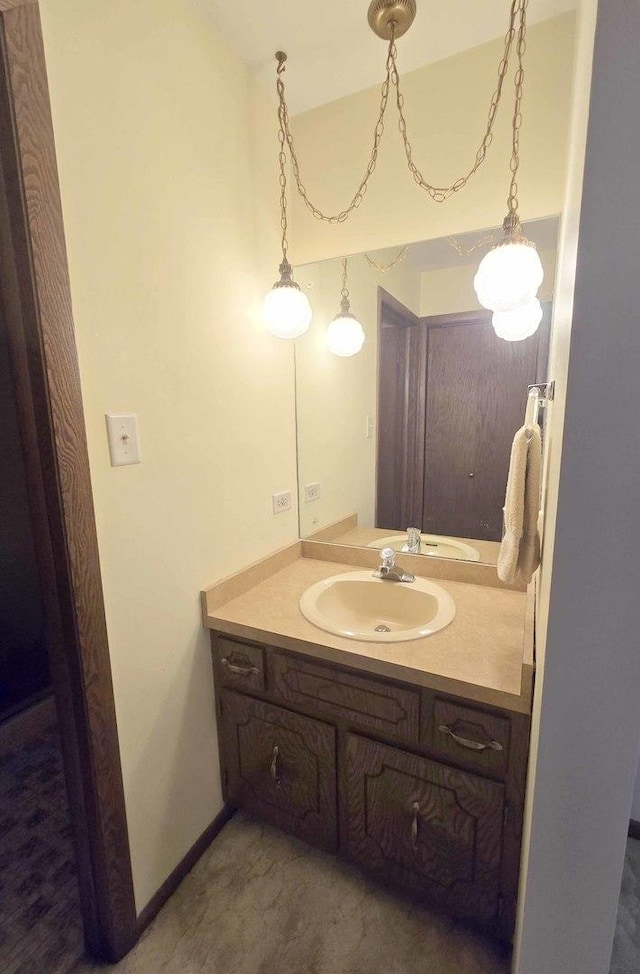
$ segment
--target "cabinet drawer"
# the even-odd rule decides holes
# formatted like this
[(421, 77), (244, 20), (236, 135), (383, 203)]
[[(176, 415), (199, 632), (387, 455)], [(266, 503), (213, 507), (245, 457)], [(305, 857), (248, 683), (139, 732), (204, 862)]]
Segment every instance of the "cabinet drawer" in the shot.
[(337, 839), (335, 729), (325, 723), (288, 712), (281, 708), (226, 690), (221, 693), (223, 776), (226, 799), (232, 803), (250, 809), (267, 822), (330, 850), (336, 849)]
[(216, 636), (213, 643), (213, 654), (217, 679), (220, 686), (236, 687), (244, 690), (265, 691), (265, 675), (264, 652), (262, 647), (238, 642), (221, 636)]
[(269, 669), (270, 687), (283, 701), (313, 710), (330, 718), (342, 718), (352, 723), (389, 735), (417, 741), (419, 730), (419, 696), (418, 692), (314, 662), (272, 651), (269, 656)]
[(436, 697), (431, 707), (425, 706), (426, 726), (423, 730), (424, 741), (443, 754), (457, 760), (463, 760), (481, 770), (504, 773), (508, 767), (510, 727), (508, 718), (488, 713), (447, 700)]
[(440, 904), (459, 916), (489, 925), (498, 917), (500, 862), (504, 796), (504, 786), (415, 755), (350, 734), (347, 743), (347, 771), (344, 779), (347, 796), (347, 844), (350, 857), (376, 873)]

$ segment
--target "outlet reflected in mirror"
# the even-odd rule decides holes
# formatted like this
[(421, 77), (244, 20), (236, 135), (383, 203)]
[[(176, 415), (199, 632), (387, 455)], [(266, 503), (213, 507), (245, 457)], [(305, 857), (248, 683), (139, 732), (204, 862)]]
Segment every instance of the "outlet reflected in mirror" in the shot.
[(300, 534), (302, 538), (420, 553), (430, 558), (453, 558), (495, 565), (502, 535), (502, 513), (513, 433), (523, 424), (528, 384), (546, 381), (557, 239), (557, 218), (528, 222), (526, 232), (537, 246), (546, 274), (540, 294), (545, 316), (536, 333), (521, 341), (506, 341), (495, 334), (490, 312), (479, 307), (472, 283), (480, 257), (490, 247), (488, 230), (458, 237), (453, 246), (448, 237), (407, 245), (405, 255), (386, 272), (378, 269), (392, 263), (405, 248), (398, 247), (349, 259), (350, 298), (365, 331), (365, 342), (359, 354), (345, 359), (332, 354), (326, 343), (326, 328), (335, 314), (336, 297), (340, 292), (340, 258), (296, 268), (296, 277), (314, 308), (312, 329), (295, 344)]

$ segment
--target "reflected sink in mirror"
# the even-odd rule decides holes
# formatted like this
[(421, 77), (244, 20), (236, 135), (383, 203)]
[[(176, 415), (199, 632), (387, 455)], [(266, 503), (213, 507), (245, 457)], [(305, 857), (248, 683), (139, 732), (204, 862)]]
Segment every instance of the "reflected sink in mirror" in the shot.
[[(421, 535), (421, 545), (419, 553), (427, 556), (472, 561), (480, 561), (480, 553), (476, 548), (457, 539), (436, 535)], [(388, 547), (400, 552), (407, 541), (407, 534), (396, 534), (374, 540), (366, 546), (381, 549)]]
[(395, 642), (422, 638), (443, 629), (454, 619), (456, 610), (452, 596), (440, 586), (428, 579), (416, 578), (414, 582), (394, 582), (373, 577), (369, 571), (357, 571), (329, 577), (309, 587), (300, 598), (300, 610), (307, 620), (322, 630), (348, 638), (374, 642)]

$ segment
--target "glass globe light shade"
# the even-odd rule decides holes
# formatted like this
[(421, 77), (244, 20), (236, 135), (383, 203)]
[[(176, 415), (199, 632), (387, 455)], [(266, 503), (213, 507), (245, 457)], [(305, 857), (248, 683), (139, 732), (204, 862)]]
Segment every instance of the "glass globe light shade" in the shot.
[(524, 238), (514, 238), (490, 250), (483, 258), (474, 279), (474, 287), (479, 301), (482, 306), (496, 312), (506, 312), (527, 304), (534, 298), (543, 280), (544, 274), (540, 259), (535, 247)]
[(365, 335), (362, 325), (352, 314), (340, 314), (329, 323), (327, 328), (326, 339), (329, 350), (340, 357), (348, 357), (357, 354), (361, 349), (365, 340)]
[(265, 296), (263, 304), (263, 318), (266, 328), (275, 336), (282, 339), (296, 339), (307, 331), (311, 322), (312, 310), (306, 294), (296, 285), (292, 282), (287, 284), (277, 284)]
[(537, 298), (533, 298), (529, 303), (509, 311), (494, 311), (492, 318), (493, 326), (497, 336), (508, 341), (517, 341), (526, 339), (535, 333), (543, 317), (543, 312), (540, 302)]

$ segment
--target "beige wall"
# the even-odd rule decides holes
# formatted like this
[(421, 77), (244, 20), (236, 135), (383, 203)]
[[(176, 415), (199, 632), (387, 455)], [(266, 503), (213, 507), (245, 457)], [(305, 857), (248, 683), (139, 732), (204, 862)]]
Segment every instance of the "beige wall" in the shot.
[[(261, 105), (254, 106), (246, 66), (187, 0), (42, 0), (43, 23), (59, 164), (104, 587), (137, 904), (141, 909), (221, 807), (208, 640), (199, 622), (198, 591), (216, 579), (297, 538), (292, 349), (263, 332), (254, 315), (262, 290), (275, 277), (278, 238), (268, 235), (274, 220), (257, 195), (261, 190), (252, 163), (263, 150), (250, 136), (252, 119), (268, 115)], [(104, 420), (106, 410), (138, 413), (143, 461), (139, 466), (110, 468)], [(291, 513), (272, 516), (270, 493), (290, 487), (295, 503)], [(261, 242), (271, 263), (259, 267), (255, 261), (258, 216)], [(261, 179), (273, 179), (273, 153)]]
[[(293, 260), (302, 263), (389, 246), (493, 227), (505, 216), (509, 176), (510, 128), (513, 106), (511, 72), (486, 162), (461, 192), (443, 204), (436, 204), (416, 186), (406, 164), (392, 100), (376, 171), (361, 207), (344, 223), (335, 227), (315, 220), (296, 196), (293, 205)], [(469, 169), (481, 140), (503, 42), (495, 41), (407, 74), (403, 84), (407, 118), (415, 160), (433, 183), (451, 182)], [(521, 136), (520, 211), (524, 221), (556, 214), (562, 210), (566, 172), (567, 124), (570, 106), (575, 18), (572, 13), (533, 26), (528, 33), (523, 127)], [(304, 184), (315, 202), (326, 212), (336, 213), (350, 201), (367, 162), (379, 100), (379, 89), (371, 88), (295, 117), (293, 124)], [(380, 67), (382, 77), (385, 47), (381, 44)], [(402, 71), (402, 39), (398, 43)]]
[[(349, 514), (357, 513), (360, 525), (373, 526), (375, 499), (375, 466), (376, 454), (378, 285), (382, 286), (415, 313), (419, 310), (420, 276), (407, 260), (385, 274), (373, 271), (360, 254), (349, 259), (348, 276), (352, 310), (363, 326), (366, 337), (362, 350), (354, 357), (340, 358), (328, 350), (325, 339), (326, 326), (340, 310), (341, 260), (320, 262), (296, 270), (296, 280), (307, 289), (314, 313), (311, 329), (296, 344), (296, 382), (301, 535), (305, 536)], [(304, 502), (304, 484), (321, 483), (320, 499), (308, 503)], [(367, 415), (374, 418), (373, 437), (365, 436)]]
[[(483, 252), (480, 252), (476, 262), (452, 267), (423, 272), (421, 276), (420, 305), (420, 316), (426, 316), (447, 314), (481, 309), (473, 287), (473, 279)], [(542, 301), (550, 301), (553, 297), (556, 256), (555, 251), (541, 250), (540, 255), (543, 264), (545, 276), (537, 297)]]

